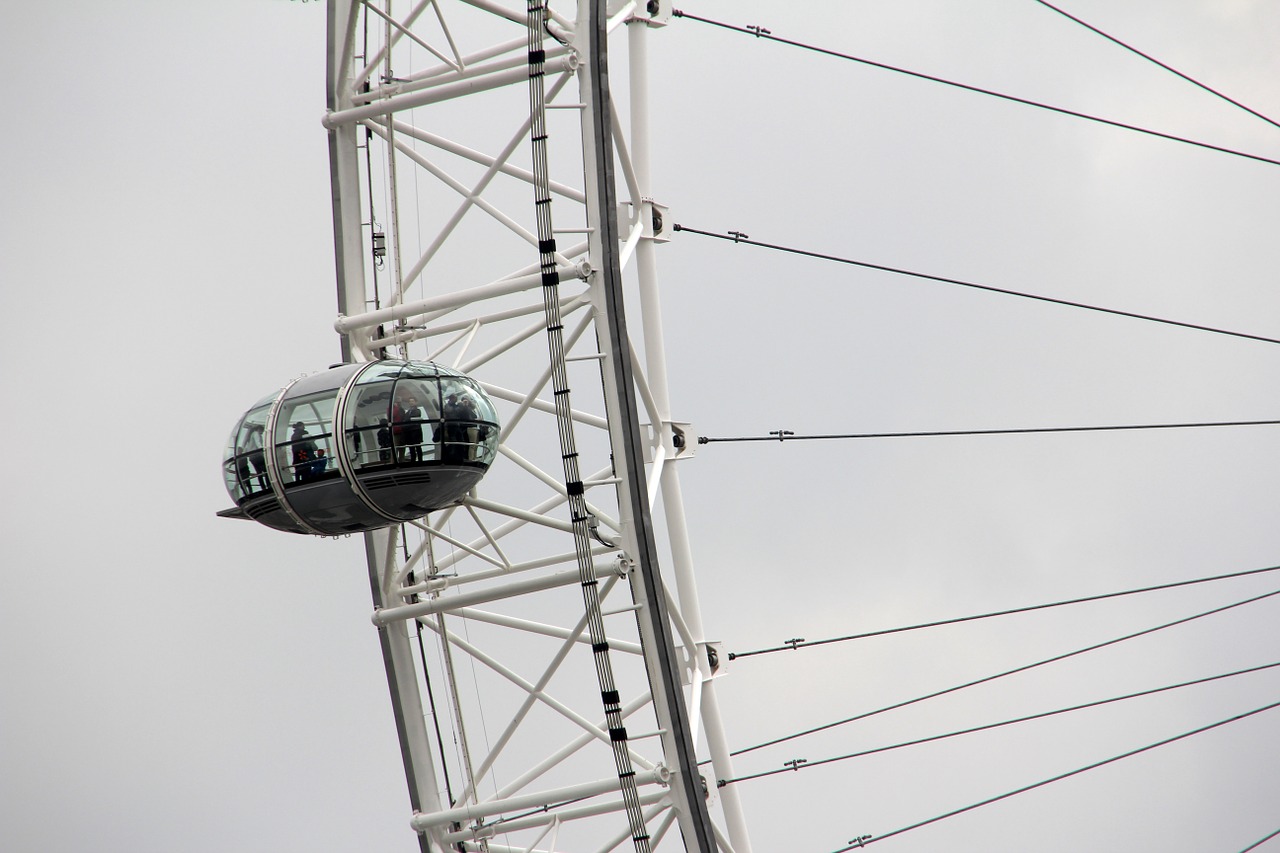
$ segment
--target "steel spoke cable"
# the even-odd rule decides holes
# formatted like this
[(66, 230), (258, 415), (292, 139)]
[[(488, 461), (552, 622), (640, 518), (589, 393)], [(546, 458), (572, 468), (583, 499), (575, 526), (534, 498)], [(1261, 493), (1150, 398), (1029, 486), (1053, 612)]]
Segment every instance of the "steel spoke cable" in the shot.
[(591, 799), (591, 796), (582, 796), (571, 799), (559, 801), (536, 807), (511, 815), (502, 816), (489, 822), (486, 826), (491, 827), (499, 827), (503, 824), (540, 814), (548, 814), (571, 805)]
[(731, 660), (777, 652), (789, 651), (844, 642), (970, 622), (987, 619), (1127, 596), (1267, 573), (1280, 570), (1280, 565), (1256, 569), (1247, 570), (1095, 595), (934, 621), (812, 641), (801, 639), (787, 641), (782, 645), (744, 652), (732, 652), (727, 656)]
[(1277, 836), (1280, 836), (1280, 828), (1267, 835), (1242, 850), (1241, 853), (1248, 853), (1256, 849), (1266, 842)]
[(1124, 642), (1279, 595), (1279, 589), (1128, 634), (1117, 637), (997, 673), (976, 679), (849, 717), (733, 751), (730, 755), (735, 756), (765, 748), (882, 714), (997, 680)]
[(856, 848), (869, 845), (1012, 797), (1149, 751), (1265, 712), (1280, 707), (1279, 701), (1140, 747), (1129, 751), (1049, 778), (918, 822), (881, 835), (865, 838), (851, 845), (840, 848), (834, 853), (846, 853)]
[(747, 235), (733, 231), (722, 234), (676, 224), (673, 230), (782, 252), (941, 283), (955, 285), (982, 291), (1012, 296), (1151, 322), (1280, 345), (1280, 339), (1169, 319), (1003, 288), (878, 264), (791, 247), (751, 240)]
[(836, 58), (841, 59), (972, 92), (1104, 125), (1273, 165), (1280, 165), (1278, 160), (1229, 148), (1060, 107), (911, 70), (776, 36), (763, 27), (753, 26), (742, 27), (689, 14), (679, 10), (673, 10), (674, 16)]
[(1010, 719), (855, 752), (818, 760), (794, 759), (783, 767), (718, 781), (720, 787), (727, 785), (821, 766), (838, 762), (990, 730), (1143, 697), (1266, 670), (1280, 666), (1280, 661), (1244, 669), (1131, 693)]
[(1207, 92), (1259, 118), (1275, 127), (1280, 128), (1280, 124), (1267, 116), (1201, 82), (1075, 16), (1044, 0), (1034, 0), (1039, 4), (1065, 17), (1083, 27), (1171, 73)]
[(791, 431), (783, 430), (771, 431), (768, 436), (698, 437), (698, 444), (765, 441), (774, 442), (816, 440), (978, 436), (987, 435), (1008, 435), (1054, 433), (1145, 430), (1280, 425), (1280, 420), (1250, 420), (1246, 421), (1232, 421), (1112, 425), (993, 429), (916, 431), (896, 432), (798, 435)]
[[(1157, 746), (1164, 745), (1201, 732), (1206, 731), (1229, 722), (1244, 718), (1276, 706), (1272, 705), (1264, 708), (1234, 717), (1229, 720), (1222, 721), (1167, 740), (1138, 749), (1117, 757), (1105, 760), (1054, 778), (1034, 785), (1028, 786), (1017, 791), (984, 801), (947, 814), (912, 826), (901, 829), (880, 838), (885, 838), (902, 833), (919, 826), (923, 826), (953, 815), (958, 814), (983, 805), (1003, 799), (1014, 794), (1039, 787), (1050, 782), (1069, 777), (1093, 768), (1099, 767), (1124, 758), (1144, 752)], [(1004, 98), (1009, 100), (1058, 112), (1118, 127), (1169, 139), (1175, 141), (1180, 141), (1189, 144), (1220, 151), (1224, 153), (1230, 153), (1266, 162), (1277, 163), (1277, 161), (1219, 147), (1153, 131), (1116, 122), (1066, 110), (1064, 110), (1014, 97), (966, 86), (937, 78), (928, 77), (925, 75), (914, 75), (925, 79), (929, 79), (977, 92)], [(1094, 427), (1072, 428), (1064, 428), (1049, 430), (1015, 430), (987, 431), (968, 433), (954, 433), (957, 434), (991, 434), (1013, 432), (1047, 432), (1052, 431), (1056, 432), (1110, 429), (1133, 429), (1156, 428), (1166, 428), (1200, 426), (1209, 426), (1246, 425), (1241, 422), (1235, 422), (1233, 423), (1198, 424), (1176, 425), (1138, 426), (1112, 427)], [(1274, 125), (1276, 123), (1269, 119), (1219, 93), (1164, 65), (1140, 52), (1135, 50), (1135, 52), (1164, 67), (1168, 70), (1211, 92), (1252, 113)], [(1119, 697), (1097, 703), (1081, 706), (1071, 709), (1064, 709), (1037, 716), (1046, 716), (1058, 713), (1063, 713), (1068, 710), (1077, 710), (1084, 707), (1091, 707), (1094, 705), (1109, 702), (1119, 701), (1124, 698), (1132, 698), (1152, 692), (1157, 692), (1161, 690), (1166, 690), (1185, 685), (1174, 685), (1169, 687), (1159, 688), (1155, 691), (1148, 691), (1138, 694), (1133, 694), (1127, 697)], [(746, 32), (759, 37), (769, 37), (767, 31), (762, 31), (761, 28), (754, 28), (750, 30), (743, 30), (739, 28), (729, 27), (742, 32)], [(867, 64), (892, 70), (907, 74), (912, 73), (876, 63), (867, 62), (853, 57), (842, 57)], [(817, 50), (839, 56), (833, 52), (821, 50), (810, 46), (788, 41), (784, 39), (774, 39), (774, 40), (792, 45), (809, 49)], [(1207, 329), (1203, 327), (1191, 326), (1187, 324), (1173, 322), (1170, 324), (1188, 326), (1194, 328), (1201, 328), (1208, 331), (1216, 331), (1221, 332), (1221, 330)], [(854, 437), (852, 436), (814, 436), (811, 438)], [(1250, 426), (1263, 423), (1270, 424), (1275, 424), (1275, 421), (1267, 422), (1249, 422)], [(1158, 318), (1138, 317), (1142, 319), (1154, 320), (1158, 322), (1169, 322), (1156, 319)], [(1126, 316), (1137, 316), (1124, 312), (1107, 312), (1120, 314)], [(718, 22), (714, 22), (695, 18), (695, 20), (701, 20), (705, 22), (719, 25)], [(995, 724), (996, 726), (1009, 724), (1016, 721), (1007, 721), (1004, 723)], [(1112, 38), (1100, 31), (1094, 30), (1108, 39)], [(1259, 339), (1255, 336), (1245, 335), (1239, 335), (1237, 336)], [(1111, 39), (1121, 45), (1129, 49), (1134, 50), (1114, 39)], [(1062, 12), (1046, 3), (1043, 4), (1056, 11)], [(1280, 342), (1273, 339), (1260, 339), (1272, 342)], [(683, 13), (677, 11), (675, 15), (684, 16)], [(815, 765), (805, 765), (808, 766), (814, 766), (827, 761), (815, 763)], [(1228, 676), (1215, 676), (1212, 678), (1222, 678)], [(949, 737), (954, 735), (944, 735), (938, 737)], [(951, 433), (932, 433), (935, 434), (953, 434)], [(839, 759), (828, 759), (828, 761), (841, 760)], [(700, 443), (706, 443), (706, 442), (700, 439)], [(825, 641), (828, 642), (834, 642), (837, 640)], [(1195, 683), (1201, 682), (1188, 682), (1188, 684)], [(1238, 334), (1228, 332), (1226, 334)], [(1269, 666), (1274, 666), (1277, 664), (1270, 664)], [(1091, 307), (1089, 306), (1077, 306), (1080, 307)], [(795, 649), (794, 645), (789, 647)], [(889, 747), (883, 749), (893, 748), (895, 747)], [(1097, 310), (1106, 310), (1104, 309), (1094, 309)], [(786, 772), (784, 771), (774, 771), (777, 772)]]

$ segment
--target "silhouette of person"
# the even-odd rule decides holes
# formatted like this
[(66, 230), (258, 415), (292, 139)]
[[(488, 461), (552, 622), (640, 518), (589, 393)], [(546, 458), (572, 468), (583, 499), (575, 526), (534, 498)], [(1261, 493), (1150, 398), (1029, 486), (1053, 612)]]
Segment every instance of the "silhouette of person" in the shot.
[(300, 421), (293, 424), (291, 439), (293, 463), (296, 481), (305, 481), (313, 478), (323, 471), (327, 461), (317, 449), (314, 441), (309, 437), (304, 423)]
[(443, 411), (443, 431), (442, 462), (455, 463), (466, 461), (467, 453), (466, 421), (471, 419), (467, 409), (457, 393), (452, 393), (447, 396)]
[[(266, 490), (268, 486), (265, 474), (266, 468), (263, 447), (263, 426), (258, 424), (250, 424), (244, 447), (248, 451), (247, 458), (256, 476), (260, 490)], [(248, 473), (245, 469), (245, 479), (248, 480)], [(246, 482), (246, 491), (250, 490)]]
[(415, 395), (407, 389), (398, 395), (392, 412), (393, 428), (398, 461), (404, 461), (407, 455), (409, 461), (418, 462), (422, 461), (422, 439), (423, 435), (421, 421), (422, 413)]
[(377, 432), (377, 441), (379, 449), (379, 461), (385, 463), (392, 462), (392, 435), (387, 417), (379, 419), (379, 428)]

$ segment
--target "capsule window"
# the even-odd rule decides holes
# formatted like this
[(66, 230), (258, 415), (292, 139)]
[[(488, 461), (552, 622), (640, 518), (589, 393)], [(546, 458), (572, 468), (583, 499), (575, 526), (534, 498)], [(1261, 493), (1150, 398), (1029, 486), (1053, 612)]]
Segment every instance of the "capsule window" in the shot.
[(389, 414), (393, 383), (391, 379), (355, 387), (347, 400), (347, 424), (344, 430), (348, 447), (352, 450), (351, 461), (356, 469), (391, 464), (393, 457), (392, 439)]
[(336, 392), (325, 391), (313, 395), (287, 400), (276, 420), (275, 439), (276, 463), (283, 474), (284, 488), (338, 475), (338, 468), (334, 453), (334, 438), (330, 429)]
[(272, 404), (278, 395), (278, 391), (264, 398), (250, 410), (232, 431), (224, 459), (224, 472), (227, 488), (237, 502), (270, 490), (264, 451), (265, 430)]
[(349, 448), (359, 450), (351, 455), (352, 466), (357, 470), (393, 465), (394, 453), (391, 413), (395, 379), (401, 370), (401, 362), (376, 363), (360, 375), (348, 396), (345, 408), (344, 431)]
[(270, 410), (270, 404), (249, 412), (243, 422), (236, 440), (237, 474), (247, 497), (270, 490), (264, 450), (265, 446), (265, 430)]
[(246, 494), (243, 483), (237, 476), (236, 441), (239, 428), (239, 423), (231, 432), (223, 458), (223, 466), (224, 482), (228, 492), (238, 505), (245, 498)]
[(497, 417), (489, 400), (472, 381), (463, 377), (452, 376), (442, 378), (441, 384), (443, 401), (442, 412), (443, 424), (440, 433), (441, 460), (447, 463), (491, 462), (496, 452), (498, 436)]
[(439, 394), (438, 381), (435, 377), (427, 378), (402, 378), (396, 382), (391, 411), (392, 437), (396, 463), (417, 463), (438, 459), (435, 446), (437, 427), (439, 419)]

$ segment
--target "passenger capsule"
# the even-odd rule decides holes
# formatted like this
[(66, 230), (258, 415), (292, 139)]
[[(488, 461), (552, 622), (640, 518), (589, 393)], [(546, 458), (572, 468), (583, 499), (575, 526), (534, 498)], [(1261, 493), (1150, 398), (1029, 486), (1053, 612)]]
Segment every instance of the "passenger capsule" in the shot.
[(222, 517), (247, 518), (279, 530), (320, 535), (334, 535), (371, 530), (413, 519), (456, 502), (482, 478), (496, 455), (500, 427), (493, 404), (477, 383), (460, 373), (427, 361), (386, 360), (335, 366), (326, 372), (302, 378), (258, 401), (236, 424), (228, 441), (223, 464), (226, 487), (236, 506), (218, 513)]

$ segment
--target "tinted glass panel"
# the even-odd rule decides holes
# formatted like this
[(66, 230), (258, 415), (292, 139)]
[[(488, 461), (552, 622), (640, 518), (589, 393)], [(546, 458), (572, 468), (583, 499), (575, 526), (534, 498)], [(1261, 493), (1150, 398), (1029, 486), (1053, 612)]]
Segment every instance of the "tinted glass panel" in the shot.
[(395, 385), (391, 413), (392, 439), (396, 463), (415, 463), (435, 459), (434, 421), (438, 420), (440, 394), (436, 378), (424, 375), (423, 371), (414, 371), (408, 379), (404, 373)]
[(392, 463), (393, 456), (391, 421), (391, 407), (393, 382), (390, 378), (368, 383), (360, 382), (351, 391), (347, 399), (345, 432), (347, 437), (352, 464), (356, 469)]
[(363, 384), (395, 379), (400, 374), (406, 363), (395, 360), (386, 360), (371, 364), (359, 377), (356, 384)]
[(237, 476), (237, 466), (235, 458), (235, 443), (241, 425), (237, 424), (230, 434), (226, 448), (223, 455), (223, 462), (224, 484), (233, 501), (239, 504), (245, 494), (240, 480)]
[(263, 446), (262, 433), (271, 409), (280, 392), (276, 390), (258, 400), (231, 431), (223, 458), (224, 480), (229, 493), (238, 506), (244, 500), (269, 490), (264, 458), (261, 452)]
[(460, 464), (493, 461), (498, 435), (496, 414), (486, 397), (472, 381), (464, 377), (453, 376), (441, 380), (443, 399), (440, 458), (444, 463)]
[(283, 475), (283, 486), (287, 487), (320, 478), (340, 475), (334, 455), (334, 437), (331, 431), (332, 418), (337, 388), (299, 398), (290, 395), (282, 403), (276, 422), (274, 441), (277, 463)]
[(235, 438), (237, 477), (245, 498), (270, 490), (264, 453), (265, 441), (265, 429), (271, 406), (269, 403), (249, 412), (240, 425)]
[(418, 378), (433, 379), (439, 374), (448, 372), (447, 368), (442, 368), (430, 362), (404, 362), (401, 378)]

